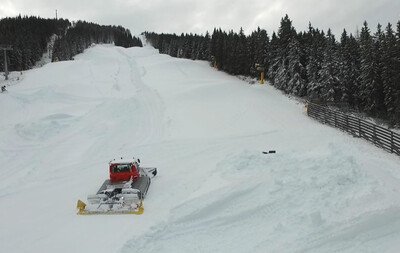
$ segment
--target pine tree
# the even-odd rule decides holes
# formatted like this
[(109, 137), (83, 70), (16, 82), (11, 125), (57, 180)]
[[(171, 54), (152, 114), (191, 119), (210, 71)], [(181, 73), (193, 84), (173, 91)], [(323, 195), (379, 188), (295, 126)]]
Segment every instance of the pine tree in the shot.
[(223, 62), (224, 51), (223, 53), (224, 47), (224, 35), (221, 29), (214, 29), (214, 31), (211, 38), (210, 49), (211, 56), (213, 57), (214, 61), (215, 64), (217, 68), (221, 68), (223, 66), (222, 62)]
[(306, 70), (301, 62), (301, 57), (303, 53), (299, 42), (296, 37), (294, 37), (289, 44), (288, 62), (288, 68), (290, 79), (288, 83), (288, 87), (286, 88), (286, 92), (294, 94), (298, 96), (302, 96), (306, 95), (307, 88), (306, 84), (306, 80), (304, 78)]
[(290, 80), (290, 76), (287, 65), (288, 67), (287, 59), (281, 57), (277, 58), (280, 59), (280, 62), (278, 62), (278, 67), (276, 71), (274, 83), (277, 88), (285, 91), (287, 90), (287, 86)]
[(223, 48), (222, 57), (220, 61), (223, 65), (221, 69), (229, 73), (236, 74), (235, 70), (236, 70), (238, 64), (237, 63), (237, 56), (236, 58), (237, 52), (236, 53), (237, 47), (236, 47), (238, 39), (238, 35), (231, 30), (228, 34), (224, 34), (224, 41)]
[(370, 112), (372, 103), (371, 98), (373, 87), (374, 72), (373, 59), (373, 42), (367, 22), (364, 22), (364, 25), (361, 30), (360, 35), (360, 49), (361, 69), (359, 78), (360, 86), (358, 95), (361, 109), (365, 111)]
[(276, 86), (275, 80), (277, 71), (280, 64), (280, 60), (278, 56), (280, 55), (279, 50), (279, 42), (275, 32), (273, 32), (269, 46), (269, 50), (267, 52), (267, 56), (266, 56), (268, 60), (265, 60), (265, 62), (268, 62), (267, 69), (267, 77), (270, 81), (272, 85)]
[(320, 95), (322, 100), (332, 102), (338, 102), (341, 96), (339, 79), (338, 75), (339, 71), (339, 65), (338, 60), (337, 47), (336, 42), (334, 37), (329, 29), (327, 33), (327, 43), (324, 52), (324, 59), (322, 65), (321, 70), (319, 70), (319, 82), (322, 86)]
[(237, 65), (235, 67), (235, 74), (246, 75), (250, 74), (249, 73), (249, 67), (247, 51), (247, 41), (246, 37), (242, 28), (240, 28), (240, 30), (237, 43), (236, 48)]
[(292, 37), (296, 35), (296, 32), (293, 26), (292, 27), (292, 22), (288, 16), (287, 13), (284, 18), (281, 19), (280, 27), (279, 28), (278, 33), (279, 43), (282, 50), (283, 48), (283, 50), (282, 54), (286, 56), (288, 52), (288, 46), (292, 38)]
[(201, 50), (199, 59), (202, 60), (210, 60), (210, 36), (208, 32), (207, 30), (205, 37), (202, 41), (201, 47), (200, 51)]
[(357, 93), (359, 70), (359, 53), (358, 44), (356, 40), (352, 35), (348, 36), (346, 30), (344, 30), (341, 37), (341, 41), (339, 51), (339, 82), (341, 86), (341, 93), (342, 95), (340, 99), (341, 102), (348, 104), (353, 107), (357, 104)]
[(321, 100), (322, 88), (323, 87), (320, 81), (320, 71), (322, 67), (324, 56), (324, 52), (326, 41), (325, 37), (324, 32), (322, 32), (317, 29), (312, 28), (310, 24), (309, 31), (310, 45), (307, 51), (309, 56), (308, 62), (306, 67), (308, 83), (307, 94), (310, 100)]
[(278, 65), (275, 76), (275, 80), (273, 82), (276, 87), (285, 91), (286, 91), (290, 80), (289, 65), (288, 55), (289, 49), (289, 44), (295, 35), (296, 37), (296, 32), (293, 26), (292, 27), (292, 22), (286, 14), (285, 17), (281, 19), (280, 27), (278, 31), (278, 39), (277, 59), (275, 60)]
[(374, 36), (373, 53), (373, 80), (371, 94), (371, 100), (370, 98), (371, 103), (369, 111), (373, 116), (377, 116), (382, 117), (386, 116), (386, 109), (384, 105), (384, 94), (383, 89), (382, 70), (383, 66), (382, 59), (384, 38), (384, 34), (382, 32), (380, 23), (377, 25), (377, 31)]
[(396, 112), (398, 107), (397, 103), (398, 99), (398, 91), (396, 79), (396, 75), (398, 75), (398, 69), (396, 69), (397, 60), (396, 57), (396, 38), (394, 32), (390, 23), (386, 28), (386, 32), (383, 44), (384, 44), (384, 48), (382, 58), (382, 76), (383, 82), (384, 104), (385, 104), (389, 119), (393, 125), (397, 120), (396, 117)]
[(255, 57), (254, 64), (256, 63), (261, 64), (264, 69), (266, 69), (269, 65), (268, 50), (269, 52), (269, 38), (267, 33), (266, 30), (262, 29), (258, 29), (257, 32)]
[(341, 36), (341, 39), (339, 49), (339, 71), (338, 75), (339, 81), (341, 85), (341, 92), (342, 96), (340, 99), (341, 102), (347, 103), (350, 101), (352, 81), (351, 78), (351, 59), (349, 49), (349, 38), (346, 30), (343, 30), (343, 32)]
[(395, 89), (395, 102), (396, 106), (395, 109), (394, 122), (396, 122), (400, 127), (400, 71), (398, 71), (400, 68), (400, 21), (398, 21), (397, 25), (396, 40), (394, 56), (393, 68), (397, 70), (394, 76), (394, 80), (395, 86), (394, 91)]
[(361, 63), (360, 86), (360, 91), (359, 95), (362, 109), (369, 114), (375, 116), (384, 116), (386, 113), (386, 109), (384, 105), (383, 81), (382, 78), (382, 62), (381, 57), (383, 51), (382, 46), (384, 40), (380, 25), (378, 25), (377, 32), (374, 36), (374, 38), (371, 36), (366, 22), (365, 22), (360, 34), (360, 51)]
[(257, 39), (260, 28), (258, 27), (256, 31), (253, 31), (247, 40), (247, 55), (249, 59), (248, 64), (249, 64), (248, 69), (250, 70), (249, 73), (252, 77), (256, 77), (257, 75), (256, 67), (255, 66), (257, 63), (257, 58), (256, 60), (257, 54)]

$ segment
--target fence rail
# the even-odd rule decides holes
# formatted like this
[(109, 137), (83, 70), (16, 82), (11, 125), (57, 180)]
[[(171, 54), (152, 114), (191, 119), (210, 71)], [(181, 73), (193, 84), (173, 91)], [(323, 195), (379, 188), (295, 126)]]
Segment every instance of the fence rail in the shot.
[(392, 131), (385, 128), (369, 122), (347, 114), (338, 111), (332, 110), (326, 107), (313, 103), (309, 103), (307, 107), (307, 115), (325, 124), (327, 124), (340, 129), (353, 135), (353, 136), (363, 138), (371, 142), (375, 145), (395, 154), (400, 155), (400, 135)]

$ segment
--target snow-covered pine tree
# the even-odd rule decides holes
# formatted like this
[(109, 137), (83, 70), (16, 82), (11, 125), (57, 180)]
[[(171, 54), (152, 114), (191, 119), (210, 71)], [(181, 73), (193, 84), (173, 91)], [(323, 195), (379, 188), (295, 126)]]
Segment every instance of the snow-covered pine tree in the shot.
[(382, 60), (384, 37), (380, 24), (378, 24), (376, 33), (374, 34), (373, 55), (373, 80), (370, 100), (371, 102), (370, 107), (368, 110), (373, 116), (384, 117), (386, 116), (386, 109), (384, 105), (383, 80), (382, 82), (382, 69), (383, 67)]
[(396, 57), (396, 38), (394, 32), (390, 23), (386, 26), (386, 31), (384, 39), (384, 48), (382, 58), (382, 75), (383, 83), (384, 101), (389, 119), (393, 124), (397, 121), (396, 117), (396, 113), (398, 106), (397, 104), (398, 100), (398, 85), (399, 85), (396, 81), (396, 75), (398, 75), (398, 69), (396, 69), (397, 60)]
[(305, 68), (301, 61), (301, 57), (303, 54), (301, 46), (297, 38), (294, 36), (291, 40), (289, 44), (288, 61), (288, 68), (290, 79), (286, 88), (286, 92), (294, 94), (298, 96), (302, 96), (306, 95), (307, 90), (306, 81), (303, 77), (305, 76)]
[(275, 85), (275, 79), (278, 67), (279, 67), (280, 60), (279, 55), (280, 55), (279, 50), (280, 50), (279, 46), (279, 42), (275, 32), (274, 31), (271, 37), (271, 41), (269, 45), (269, 49), (267, 52), (267, 57), (266, 55), (267, 59), (269, 59), (264, 61), (268, 62), (267, 69), (267, 77), (270, 81), (272, 85)]
[(373, 41), (367, 22), (365, 21), (360, 33), (360, 38), (359, 42), (360, 46), (360, 56), (361, 66), (359, 80), (360, 85), (358, 97), (359, 97), (360, 107), (363, 111), (369, 111), (371, 107), (372, 102), (371, 101), (371, 96), (373, 88), (374, 71), (373, 60), (374, 62), (373, 53)]
[(339, 71), (338, 76), (340, 84), (342, 97), (340, 99), (341, 102), (348, 103), (350, 99), (351, 94), (350, 89), (351, 91), (351, 84), (352, 86), (350, 75), (351, 77), (351, 60), (348, 43), (349, 45), (349, 38), (347, 34), (347, 31), (344, 29), (342, 33), (338, 52), (339, 54)]
[(297, 36), (296, 31), (292, 25), (292, 21), (290, 19), (287, 14), (286, 14), (284, 18), (281, 19), (280, 26), (278, 30), (279, 45), (281, 49), (283, 49), (282, 54), (283, 52), (283, 55), (287, 56), (288, 50), (289, 52), (288, 46), (292, 38), (292, 37)]
[(168, 52), (168, 54), (174, 57), (178, 57), (179, 52), (179, 48), (180, 44), (179, 44), (178, 40), (166, 40), (168, 41), (164, 41), (164, 47)]
[(279, 89), (286, 91), (286, 88), (290, 80), (290, 77), (288, 69), (287, 59), (280, 57), (280, 62), (278, 63), (278, 67), (275, 76), (275, 87), (277, 87)]
[(266, 30), (258, 28), (257, 31), (256, 35), (255, 52), (254, 64), (261, 64), (266, 70), (269, 65), (268, 62), (269, 61), (267, 53), (269, 49), (269, 38), (267, 33)]
[(352, 35), (348, 36), (346, 30), (344, 30), (341, 37), (341, 41), (339, 49), (339, 81), (341, 85), (341, 95), (340, 101), (353, 107), (356, 103), (357, 99), (357, 93), (359, 70), (359, 61), (358, 44), (356, 40)]
[(212, 57), (213, 62), (211, 63), (217, 65), (218, 60), (217, 58), (219, 39), (219, 34), (216, 28), (214, 28), (213, 32), (210, 39), (210, 47), (209, 45), (210, 51), (210, 57)]
[(255, 68), (256, 59), (257, 37), (257, 36), (260, 29), (259, 26), (256, 31), (253, 31), (247, 40), (247, 55), (249, 59), (248, 64), (249, 64), (248, 68), (251, 76), (254, 77), (258, 76), (257, 75), (257, 72)]
[(320, 97), (323, 101), (336, 102), (340, 100), (341, 95), (339, 79), (338, 75), (339, 71), (339, 65), (336, 41), (330, 29), (329, 29), (327, 33), (327, 38), (326, 36), (327, 41), (326, 46), (324, 52), (324, 57), (321, 68), (319, 71), (319, 82), (321, 86), (321, 92)]
[(384, 36), (381, 30), (381, 26), (378, 23), (377, 31), (374, 37), (371, 36), (366, 22), (365, 22), (360, 34), (360, 49), (361, 63), (360, 86), (359, 95), (362, 109), (369, 114), (375, 116), (386, 116), (386, 109), (384, 105), (383, 81), (382, 78), (382, 55), (383, 51), (382, 47)]
[(182, 48), (183, 52), (181, 57), (183, 58), (190, 59), (192, 58), (192, 56), (191, 54), (193, 50), (193, 39), (192, 34), (186, 34), (183, 38), (183, 42), (182, 40), (183, 45)]
[(320, 79), (319, 72), (322, 67), (323, 57), (324, 59), (324, 54), (323, 54), (326, 42), (326, 40), (324, 32), (313, 28), (310, 23), (308, 32), (309, 36), (310, 43), (307, 50), (308, 54), (308, 62), (306, 66), (307, 75), (308, 83), (307, 90), (307, 94), (310, 100), (320, 100), (322, 86), (318, 79)]
[(232, 31), (234, 30), (232, 30), (225, 36), (227, 36), (224, 44), (224, 58), (220, 61), (225, 64), (223, 64), (223, 69), (229, 73), (236, 74), (236, 69), (238, 68), (237, 57), (237, 44), (239, 39), (237, 34)]
[(202, 40), (201, 44), (199, 58), (197, 59), (204, 60), (210, 60), (210, 36), (208, 30)]
[(289, 49), (289, 44), (292, 38), (296, 36), (296, 32), (293, 26), (292, 27), (292, 22), (286, 14), (281, 20), (280, 26), (278, 30), (278, 46), (276, 64), (277, 62), (277, 69), (275, 75), (274, 81), (274, 85), (279, 89), (286, 91), (288, 84), (290, 80), (289, 65), (288, 55)]
[(354, 107), (359, 105), (360, 98), (358, 97), (359, 91), (360, 84), (359, 86), (360, 66), (361, 62), (360, 61), (360, 53), (359, 44), (356, 38), (351, 35), (350, 36), (347, 44), (348, 48), (350, 60), (350, 73), (351, 71), (349, 78), (349, 91), (348, 89), (349, 95), (349, 104)]
[(400, 19), (397, 24), (396, 38), (396, 42), (394, 58), (395, 60), (394, 65), (394, 69), (396, 69), (397, 70), (394, 77), (394, 83), (396, 84), (395, 89), (395, 103), (396, 105), (394, 119), (397, 124), (400, 125), (400, 71), (398, 71), (400, 68)]
[(260, 58), (256, 60), (262, 61), (261, 62), (261, 65), (262, 63), (265, 70), (265, 73), (270, 65), (270, 60), (272, 60), (268, 58), (268, 54), (270, 49), (270, 39), (266, 30), (262, 29), (259, 35), (258, 40), (259, 40), (257, 44), (258, 46), (258, 51), (257, 56)]
[(238, 39), (236, 47), (236, 54), (237, 60), (236, 64), (238, 64), (234, 67), (235, 71), (235, 74), (248, 75), (249, 73), (249, 61), (247, 53), (247, 43), (246, 36), (245, 36), (243, 28), (240, 28), (239, 36)]
[(226, 34), (224, 31), (223, 33), (221, 29), (219, 29), (215, 31), (215, 36), (213, 33), (213, 38), (215, 46), (214, 47), (214, 51), (211, 52), (214, 57), (217, 68), (221, 68), (223, 67), (224, 59), (224, 51), (226, 43), (225, 40)]
[(199, 47), (199, 41), (197, 37), (198, 36), (193, 36), (193, 38), (191, 42), (191, 46), (190, 59), (194, 60), (197, 59), (198, 55)]

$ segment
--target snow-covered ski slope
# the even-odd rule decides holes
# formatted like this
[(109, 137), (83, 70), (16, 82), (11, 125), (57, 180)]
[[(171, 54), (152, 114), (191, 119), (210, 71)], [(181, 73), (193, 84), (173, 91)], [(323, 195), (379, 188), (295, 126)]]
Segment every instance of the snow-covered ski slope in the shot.
[[(151, 47), (126, 49), (112, 46), (96, 46), (87, 50), (73, 61), (53, 63), (27, 72), (21, 83), (9, 87), (9, 92), (0, 96), (0, 252), (94, 252), (98, 253), (129, 252), (400, 252), (400, 159), (362, 140), (321, 124), (307, 117), (303, 105), (286, 97), (270, 86), (251, 85), (209, 67), (207, 63), (173, 58), (160, 54)], [(86, 200), (86, 196), (95, 192), (108, 175), (107, 163), (112, 158), (131, 155), (141, 158), (143, 166), (157, 166), (159, 173), (153, 181), (144, 204), (145, 212), (140, 216), (76, 216), (75, 204), (78, 199)], [(276, 154), (261, 154), (267, 150), (277, 150)]]

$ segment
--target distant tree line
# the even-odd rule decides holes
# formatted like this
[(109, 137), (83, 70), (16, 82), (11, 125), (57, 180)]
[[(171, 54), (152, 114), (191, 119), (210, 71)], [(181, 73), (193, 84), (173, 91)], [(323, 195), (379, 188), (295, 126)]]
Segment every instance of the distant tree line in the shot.
[[(30, 17), (26, 16), (22, 17), (20, 15), (16, 17), (0, 19), (0, 44), (12, 45), (13, 50), (7, 52), (8, 58), (8, 66), (10, 71), (17, 71), (31, 69), (47, 49), (47, 44), (52, 34), (57, 34), (61, 31), (64, 31), (70, 24), (69, 20), (59, 19), (45, 19), (32, 16)], [(3, 52), (0, 52), (0, 68), (2, 72), (4, 68)]]
[(200, 35), (186, 34), (182, 34), (178, 36), (174, 34), (160, 34), (145, 32), (145, 37), (155, 48), (159, 49), (160, 53), (166, 54), (170, 55), (174, 57), (185, 58), (196, 60), (210, 60), (210, 36), (207, 31), (205, 36)]
[(143, 47), (140, 39), (132, 36), (129, 30), (119, 26), (102, 26), (97, 24), (79, 21), (71, 27), (67, 29), (65, 35), (61, 36), (55, 41), (52, 58), (52, 61), (72, 60), (75, 55), (83, 52), (87, 48), (94, 43), (98, 44), (101, 43), (113, 43), (117, 46), (128, 47), (138, 46)]
[[(119, 26), (101, 26), (96, 24), (79, 21), (72, 25), (68, 19), (47, 19), (31, 16), (20, 16), (0, 19), (0, 44), (12, 45), (13, 50), (7, 52), (8, 58), (8, 67), (10, 71), (20, 71), (32, 68), (47, 50), (47, 46), (52, 35), (57, 35), (52, 54), (52, 60), (70, 60), (77, 54), (82, 52), (93, 43), (113, 43), (118, 46), (127, 47), (138, 46), (142, 46), (140, 39), (132, 36), (129, 30)], [(0, 71), (4, 70), (3, 52), (0, 52)]]
[(208, 33), (204, 35), (183, 34), (179, 36), (174, 34), (159, 34), (146, 32), (145, 36), (150, 43), (162, 53), (177, 57), (193, 59), (208, 60), (219, 69), (235, 75), (257, 76), (256, 63), (265, 68), (267, 78), (271, 84), (287, 93), (313, 100), (335, 104), (345, 104), (354, 109), (366, 113), (371, 116), (387, 120), (391, 125), (400, 124), (400, 20), (395, 29), (390, 23), (383, 29), (381, 25), (377, 26), (376, 32), (372, 34), (366, 22), (356, 35), (349, 34), (343, 29), (339, 42), (329, 29), (326, 33), (309, 24), (308, 31), (296, 32), (287, 14), (281, 21), (278, 31), (270, 37), (265, 30), (259, 28), (246, 37), (242, 28), (238, 33), (231, 31), (227, 32), (215, 28), (210, 38)]

